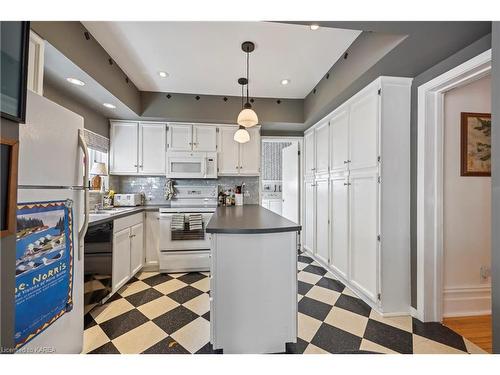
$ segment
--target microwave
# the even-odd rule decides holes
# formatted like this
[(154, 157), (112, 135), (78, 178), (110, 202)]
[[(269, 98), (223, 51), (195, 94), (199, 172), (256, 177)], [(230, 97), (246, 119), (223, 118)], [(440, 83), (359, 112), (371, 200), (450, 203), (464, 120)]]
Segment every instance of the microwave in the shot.
[(185, 152), (167, 152), (167, 167), (166, 178), (186, 178), (209, 179), (217, 179), (217, 152), (191, 152), (187, 151)]

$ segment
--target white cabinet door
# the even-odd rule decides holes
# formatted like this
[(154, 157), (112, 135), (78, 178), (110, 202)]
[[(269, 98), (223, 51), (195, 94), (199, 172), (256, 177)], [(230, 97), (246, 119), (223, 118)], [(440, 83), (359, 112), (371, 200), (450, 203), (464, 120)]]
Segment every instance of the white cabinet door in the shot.
[(303, 243), (304, 249), (312, 253), (314, 252), (315, 246), (315, 237), (316, 239), (315, 230), (315, 208), (315, 185), (313, 181), (305, 181), (304, 192), (305, 196), (304, 203), (304, 241)]
[(266, 199), (263, 199), (261, 204), (262, 206), (263, 207), (267, 209), (270, 209), (270, 200)]
[(237, 129), (236, 127), (220, 127), (219, 130), (219, 143), (218, 164), (219, 174), (232, 175), (238, 174), (239, 170), (239, 144), (234, 139), (234, 134)]
[(166, 172), (166, 124), (154, 123), (139, 123), (139, 173), (147, 175), (164, 175)]
[(159, 212), (157, 211), (155, 212), (147, 212), (145, 216), (146, 217), (145, 234), (145, 266), (149, 267), (154, 269), (158, 267), (159, 241)]
[(111, 122), (110, 149), (110, 173), (119, 174), (137, 174), (138, 170), (138, 123), (134, 122)]
[(350, 197), (350, 276), (351, 282), (359, 288), (369, 297), (376, 302), (377, 291), (378, 267), (378, 242), (377, 238), (378, 234), (377, 222), (378, 212), (378, 190), (377, 175), (372, 173), (358, 174), (351, 174)]
[(168, 151), (192, 151), (192, 124), (180, 124), (168, 123)]
[(328, 179), (316, 180), (316, 253), (315, 251), (316, 256), (328, 264), (329, 260), (329, 203), (328, 205), (329, 197), (329, 183)]
[(348, 240), (349, 230), (348, 222), (349, 218), (348, 205), (348, 180), (343, 177), (339, 177), (330, 180), (331, 219), (331, 253), (330, 265), (342, 276), (348, 280), (348, 264), (349, 244)]
[(348, 123), (349, 119), (348, 112), (347, 108), (341, 111), (330, 120), (330, 136), (331, 154), (330, 169), (332, 172), (343, 171), (347, 169), (348, 155)]
[(304, 176), (310, 176), (314, 175), (315, 171), (315, 135), (314, 131), (310, 131), (304, 135)]
[(250, 139), (247, 143), (240, 144), (240, 159), (239, 170), (240, 174), (249, 175), (259, 175), (260, 171), (260, 129), (255, 127), (247, 129), (250, 135)]
[(349, 147), (350, 159), (349, 168), (352, 169), (368, 168), (377, 166), (378, 148), (378, 134), (379, 112), (379, 99), (378, 90), (375, 88), (358, 98), (350, 105), (349, 114)]
[(130, 248), (131, 248), (130, 228), (126, 228), (113, 235), (113, 259), (112, 264), (113, 272), (112, 277), (113, 291), (116, 291), (128, 281), (130, 277), (131, 265)]
[(207, 125), (193, 125), (193, 150), (197, 151), (212, 152), (217, 152), (217, 129), (215, 126)]
[(329, 123), (325, 122), (315, 127), (315, 136), (316, 144), (315, 148), (316, 162), (316, 174), (329, 173)]
[(270, 200), (269, 203), (269, 209), (273, 212), (279, 215), (282, 215), (282, 204), (281, 200), (277, 199), (279, 200)]
[(135, 225), (130, 228), (130, 233), (131, 237), (130, 244), (130, 276), (134, 275), (142, 268), (144, 261), (144, 227), (143, 222)]

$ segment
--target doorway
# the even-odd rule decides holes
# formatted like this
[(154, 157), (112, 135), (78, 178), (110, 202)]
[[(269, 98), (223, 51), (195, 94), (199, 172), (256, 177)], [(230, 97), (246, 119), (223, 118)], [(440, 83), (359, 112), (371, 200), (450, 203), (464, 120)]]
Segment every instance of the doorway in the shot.
[(491, 169), (490, 149), (491, 125), (491, 74), (477, 80), (450, 90), (443, 95), (443, 219), (442, 306), (443, 324), (465, 337), (486, 351), (491, 352), (491, 200), (491, 177), (487, 174)]
[(443, 274), (442, 270), (443, 260), (443, 137), (444, 97), (446, 92), (478, 80), (490, 74), (491, 70), (491, 50), (489, 50), (418, 87), (418, 140), (417, 161), (418, 165), (417, 176), (417, 306), (413, 315), (423, 322), (431, 322), (442, 321), (443, 313)]
[(300, 184), (302, 171), (300, 150), (302, 149), (302, 137), (278, 137), (262, 136), (261, 159), (261, 205), (266, 208), (294, 222), (301, 223), (301, 198)]

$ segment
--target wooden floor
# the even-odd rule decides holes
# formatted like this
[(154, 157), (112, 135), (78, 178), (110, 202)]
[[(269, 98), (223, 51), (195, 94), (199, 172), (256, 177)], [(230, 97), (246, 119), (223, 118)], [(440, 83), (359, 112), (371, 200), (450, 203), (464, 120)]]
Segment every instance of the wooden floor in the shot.
[(492, 324), (491, 315), (486, 315), (484, 316), (474, 316), (466, 317), (444, 318), (443, 320), (443, 324), (469, 340), (487, 352), (492, 353)]

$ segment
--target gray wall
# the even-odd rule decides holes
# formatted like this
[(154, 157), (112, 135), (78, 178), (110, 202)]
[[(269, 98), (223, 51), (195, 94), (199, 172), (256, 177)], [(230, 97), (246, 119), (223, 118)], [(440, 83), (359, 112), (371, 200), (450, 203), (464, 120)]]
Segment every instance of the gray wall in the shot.
[(83, 70), (97, 81), (117, 98), (132, 110), (139, 115), (141, 108), (139, 91), (131, 80), (126, 81), (126, 75), (116, 63), (110, 65), (108, 61), (110, 57), (104, 49), (91, 35), (88, 41), (83, 34), (87, 31), (81, 23), (76, 21), (32, 21), (30, 28), (51, 44)]
[(65, 93), (55, 86), (45, 80), (44, 83), (44, 96), (64, 107), (80, 115), (84, 118), (84, 126), (85, 128), (101, 135), (109, 138), (109, 123), (107, 118), (100, 113), (93, 110), (86, 105), (79, 102), (72, 97)]
[(492, 232), (493, 236), (492, 241), (492, 312), (493, 336), (493, 353), (500, 354), (500, 233), (498, 229), (500, 226), (500, 22), (493, 22), (492, 37), (492, 114), (493, 123), (492, 130)]
[(491, 48), (491, 35), (487, 35), (452, 55), (415, 77), (412, 83), (411, 124), (411, 145), (410, 149), (411, 153), (411, 209), (411, 288), (412, 292), (411, 299), (411, 305), (416, 308), (417, 302), (417, 212), (416, 208), (417, 200), (417, 116), (418, 109), (417, 92), (419, 86), (442, 74), (485, 51)]
[[(199, 95), (200, 100), (196, 100), (196, 94), (187, 94), (171, 93), (171, 97), (167, 98), (167, 93), (153, 92), (141, 92), (142, 100), (142, 117), (164, 119), (168, 121), (191, 121), (234, 124), (241, 109), (241, 97), (226, 96), (228, 101), (224, 101), (224, 96), (206, 95)], [(266, 98), (254, 98), (252, 105), (259, 118), (259, 122), (263, 127), (263, 132), (299, 132), (303, 131), (304, 114), (303, 99), (281, 99), (279, 104), (278, 99)]]
[[(15, 234), (0, 239), (0, 330), (0, 349), (13, 348), (14, 344), (14, 318), (15, 264), (15, 251), (16, 241)], [(19, 139), (19, 124), (2, 118), (0, 120), (0, 133), (1, 137), (15, 140)]]

